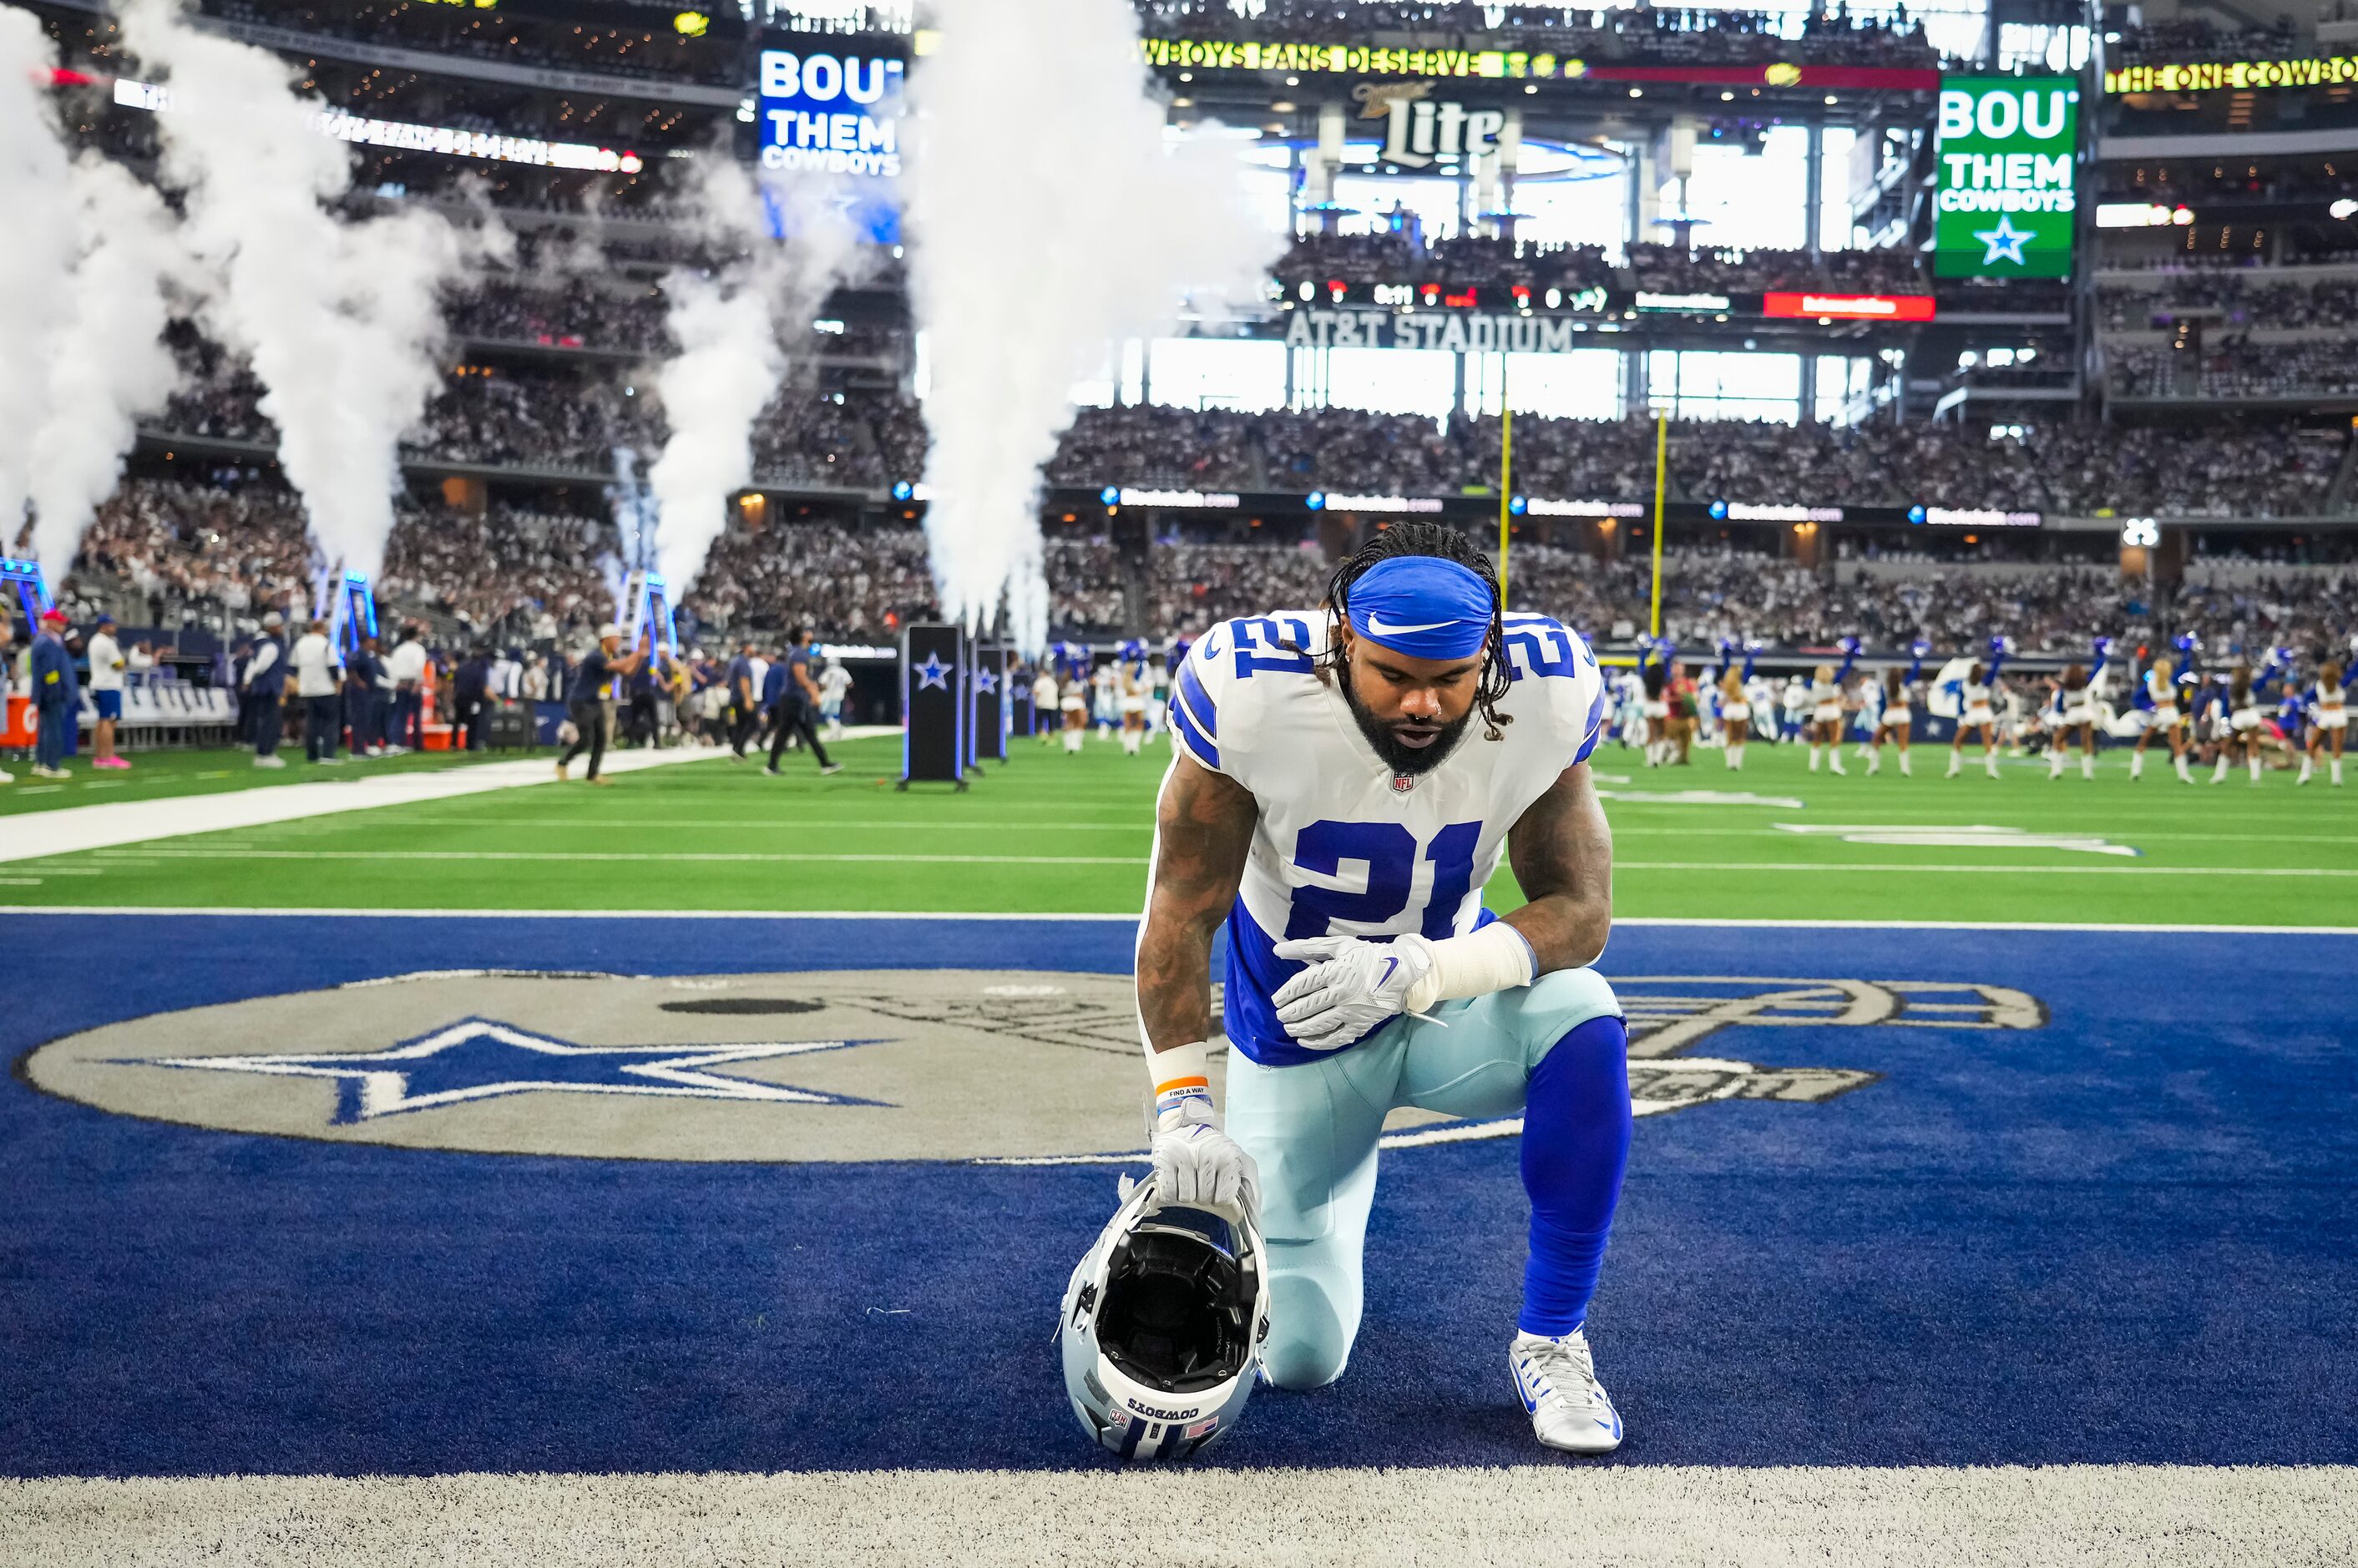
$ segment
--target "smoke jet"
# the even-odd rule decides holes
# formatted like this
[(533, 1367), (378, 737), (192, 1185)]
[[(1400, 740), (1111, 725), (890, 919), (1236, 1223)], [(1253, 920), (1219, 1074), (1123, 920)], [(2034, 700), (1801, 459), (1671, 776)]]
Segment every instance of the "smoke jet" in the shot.
[[(940, 46), (910, 72), (910, 294), (929, 355), (926, 535), (944, 611), (977, 631), (1000, 621), (1017, 647), (1036, 654), (1046, 643), (1048, 601), (1038, 515), (1041, 472), (1073, 418), (1072, 386), (1099, 371), (1114, 343), (1170, 333), (1187, 301), (1210, 313), (1258, 297), (1285, 236), (1256, 225), (1244, 207), (1237, 159), (1218, 139), (1172, 136), (1140, 55), (1138, 17), (1129, 0), (1026, 0), (1019, 5), (942, 5)], [(1010, 105), (1022, 105), (1022, 146), (1004, 136)]]
[[(735, 159), (716, 149), (698, 159), (696, 194), (702, 238), (729, 258), (709, 277), (682, 267), (666, 278), (667, 324), (680, 351), (656, 370), (655, 382), (669, 431), (663, 451), (647, 470), (655, 507), (654, 557), (672, 593), (684, 593), (702, 570), (711, 546), (727, 525), (727, 501), (754, 479), (752, 437), (756, 420), (782, 386), (790, 363), (779, 330), (807, 327), (810, 316), (845, 273), (855, 245), (850, 225), (824, 196), (827, 182), (811, 176), (764, 191)], [(790, 206), (786, 243), (771, 241), (764, 196)]]
[[(74, 225), (68, 160), (50, 96), (56, 54), (38, 18), (25, 10), (0, 7), (0, 212), (7, 213), (11, 232), (0, 250), (0, 554), (12, 554), (25, 517), (32, 453), (72, 262)], [(53, 577), (61, 576), (68, 563), (44, 559)]]
[(180, 380), (179, 367), (163, 336), (174, 311), (167, 285), (189, 287), (191, 269), (172, 216), (154, 190), (120, 166), (86, 152), (70, 166), (81, 252), (72, 277), (64, 330), (49, 365), (47, 405), (34, 444), (30, 481), (34, 553), (56, 581), (64, 579), (95, 510), (115, 488), (141, 418), (161, 410)]
[(216, 276), (205, 309), (208, 327), (226, 346), (248, 358), (265, 392), (260, 407), (278, 427), (280, 465), (305, 504), (311, 536), (327, 563), (376, 576), (395, 519), (399, 437), (417, 421), (440, 381), (434, 355), (442, 333), (438, 290), (477, 247), (440, 216), (420, 209), (345, 224), (330, 208), (351, 187), (351, 151), (313, 128), (322, 105), (294, 92), (294, 67), (267, 51), (188, 27), (174, 0), (128, 0), (121, 13), (127, 46), (169, 81), (169, 109), (159, 115), (163, 179), (186, 194), (188, 246)]

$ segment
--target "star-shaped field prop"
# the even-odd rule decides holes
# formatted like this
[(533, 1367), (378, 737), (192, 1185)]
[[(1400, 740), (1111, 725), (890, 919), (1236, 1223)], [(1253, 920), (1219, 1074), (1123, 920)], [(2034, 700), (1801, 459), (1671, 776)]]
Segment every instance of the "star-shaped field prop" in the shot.
[(730, 1065), (845, 1049), (877, 1042), (836, 1040), (724, 1045), (583, 1046), (484, 1019), (468, 1019), (417, 1039), (378, 1052), (141, 1058), (130, 1065), (331, 1079), (341, 1088), (334, 1123), (345, 1125), (440, 1107), (535, 1091), (679, 1098), (822, 1106), (877, 1106), (882, 1102), (731, 1076), (708, 1070)]
[(1985, 245), (1985, 265), (1994, 265), (2002, 259), (2017, 265), (2028, 265), (2023, 251), (2024, 245), (2036, 235), (2034, 231), (2015, 229), (2008, 215), (2002, 213), (1998, 225), (1989, 230), (1974, 232), (1973, 237)]
[(920, 689), (937, 687), (946, 691), (946, 676), (948, 672), (947, 667), (941, 665), (936, 655), (930, 654), (924, 665), (916, 667), (916, 672), (920, 677)]
[(975, 688), (977, 692), (986, 694), (995, 691), (998, 684), (998, 677), (987, 669), (979, 669), (974, 676)]

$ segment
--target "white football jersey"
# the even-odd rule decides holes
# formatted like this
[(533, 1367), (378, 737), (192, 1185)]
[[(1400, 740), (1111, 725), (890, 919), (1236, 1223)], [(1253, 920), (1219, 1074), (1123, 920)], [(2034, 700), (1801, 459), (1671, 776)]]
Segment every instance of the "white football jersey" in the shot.
[(1587, 759), (1603, 728), (1607, 704), (1605, 678), (1580, 636), (1544, 616), (1508, 614), (1503, 633), (1514, 678), (1498, 710), (1512, 720), (1490, 741), (1477, 711), (1452, 753), (1429, 773), (1398, 778), (1366, 740), (1337, 686), (1315, 674), (1312, 661), (1326, 650), (1326, 612), (1298, 610), (1220, 623), (1195, 645), (1180, 668), (1169, 716), (1170, 730), (1188, 756), (1250, 790), (1260, 811), (1238, 902), (1229, 915), (1224, 1014), (1229, 1043), (1261, 1064), (1286, 1065), (1322, 1054), (1291, 1040), (1276, 1019), (1269, 998), (1304, 966), (1275, 957), (1277, 942), (1333, 934), (1383, 938), (1415, 931), (1435, 940), (1469, 932), (1487, 920), (1480, 893), (1500, 861), (1509, 831), (1566, 769)]

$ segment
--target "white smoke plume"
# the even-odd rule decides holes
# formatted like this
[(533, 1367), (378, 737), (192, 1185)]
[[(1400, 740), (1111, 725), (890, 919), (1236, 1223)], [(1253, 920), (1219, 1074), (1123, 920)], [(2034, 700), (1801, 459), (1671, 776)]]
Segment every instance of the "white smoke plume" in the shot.
[(80, 246), (61, 340), (49, 365), (48, 397), (31, 457), (34, 554), (56, 581), (64, 579), (95, 510), (116, 485), (140, 419), (161, 409), (180, 381), (179, 368), (162, 335), (174, 313), (171, 290), (192, 287), (192, 268), (179, 243), (177, 222), (154, 190), (120, 166), (86, 152), (71, 165)]
[[(836, 206), (821, 198), (825, 182), (814, 176), (764, 191), (737, 160), (716, 149), (697, 159), (697, 200), (703, 240), (728, 258), (710, 276), (682, 267), (666, 278), (667, 325), (680, 351), (656, 371), (655, 381), (669, 430), (665, 449), (647, 472), (657, 512), (654, 551), (657, 568), (676, 596), (691, 587), (727, 523), (727, 502), (753, 480), (752, 429), (783, 384), (790, 363), (781, 331), (806, 337), (809, 317), (848, 269), (856, 237)], [(784, 243), (769, 238), (764, 195), (789, 207)]]
[[(72, 263), (73, 222), (69, 163), (51, 98), (55, 51), (38, 17), (21, 9), (0, 6), (0, 211), (6, 214), (10, 232), (0, 248), (0, 554), (12, 553), (24, 520), (31, 457)], [(54, 575), (61, 575), (66, 563), (48, 562)]]
[(1098, 371), (1114, 343), (1171, 332), (1188, 297), (1200, 311), (1258, 298), (1285, 237), (1257, 226), (1246, 210), (1233, 143), (1171, 137), (1140, 53), (1137, 15), (1130, 0), (1033, 0), (1001, 6), (968, 2), (939, 6), (940, 44), (909, 75), (909, 220), (912, 303), (930, 354), (927, 536), (944, 611), (977, 629), (997, 622), (1006, 603), (1005, 634), (1027, 654), (1044, 647), (1048, 602), (1038, 521), (1040, 473), (1073, 417), (1072, 386)]
[(127, 45), (148, 67), (168, 78), (169, 109), (159, 116), (165, 180), (186, 192), (188, 245), (218, 275), (207, 308), (208, 327), (231, 349), (247, 357), (265, 390), (260, 407), (276, 424), (284, 473), (304, 501), (312, 538), (327, 563), (376, 576), (394, 521), (400, 436), (416, 422), (440, 381), (434, 353), (443, 330), (438, 293), (476, 244), (439, 216), (421, 209), (346, 224), (329, 207), (350, 189), (350, 149), (314, 128), (321, 105), (294, 92), (294, 67), (267, 51), (189, 28), (175, 0), (130, 0), (120, 9)]

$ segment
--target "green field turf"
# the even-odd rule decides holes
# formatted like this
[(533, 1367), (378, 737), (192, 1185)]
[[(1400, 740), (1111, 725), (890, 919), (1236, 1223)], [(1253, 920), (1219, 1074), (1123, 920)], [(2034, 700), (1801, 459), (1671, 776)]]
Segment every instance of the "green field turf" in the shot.
[[(1139, 907), (1163, 747), (1138, 760), (1094, 740), (1078, 759), (1025, 742), (961, 795), (939, 785), (896, 793), (897, 739), (845, 742), (845, 773), (822, 781), (807, 758), (791, 754), (784, 779), (713, 758), (620, 777), (612, 789), (540, 785), (0, 865), (0, 899), (17, 903), (160, 906), (1128, 913)], [(2097, 780), (2049, 782), (2043, 762), (2010, 762), (2000, 779), (1941, 777), (1946, 749), (1921, 748), (1917, 778), (1810, 775), (1798, 751), (1756, 745), (1743, 773), (1727, 773), (1715, 752), (1683, 768), (1654, 770), (1609, 743), (1595, 760), (1617, 839), (1616, 912), (1633, 916), (2358, 925), (2358, 789), (2296, 788), (2287, 773), (2185, 786), (2162, 764), (2132, 784), (2124, 752), (2105, 756)], [(2008, 829), (2081, 836), (2139, 851), (2132, 857), (1985, 841), (1926, 846), (1850, 842), (1839, 834), (1790, 832), (1779, 824), (1909, 830)], [(193, 789), (254, 782), (239, 754), (175, 760)], [(1752, 794), (1766, 803), (1670, 800), (1687, 791)], [(1488, 892), (1494, 908), (1519, 902), (1504, 871)], [(161, 790), (166, 769), (131, 780)]]

